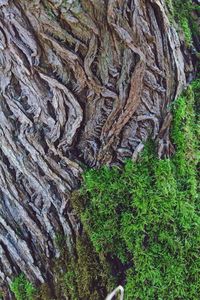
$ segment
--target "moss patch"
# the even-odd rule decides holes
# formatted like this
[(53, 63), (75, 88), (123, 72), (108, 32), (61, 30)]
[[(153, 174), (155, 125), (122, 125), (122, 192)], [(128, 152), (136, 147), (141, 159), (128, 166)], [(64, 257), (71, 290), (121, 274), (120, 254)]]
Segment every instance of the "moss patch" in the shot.
[(126, 274), (125, 299), (131, 300), (136, 299), (146, 300), (159, 299), (186, 299), (190, 300), (199, 299), (200, 289), (200, 260), (199, 256), (200, 246), (200, 203), (197, 177), (198, 177), (199, 150), (198, 139), (199, 134), (198, 117), (195, 113), (195, 97), (194, 90), (197, 96), (199, 92), (199, 82), (197, 81), (188, 88), (184, 95), (175, 101), (172, 108), (174, 117), (171, 135), (176, 147), (176, 153), (172, 159), (158, 160), (155, 154), (153, 142), (149, 142), (136, 164), (131, 161), (126, 162), (123, 171), (117, 168), (104, 167), (99, 170), (88, 170), (84, 176), (84, 183), (74, 203), (77, 210), (81, 215), (81, 219), (94, 247), (99, 254), (112, 259), (119, 259), (123, 265), (130, 264)]
[(36, 289), (31, 282), (29, 282), (26, 278), (24, 274), (20, 274), (20, 275), (14, 278), (10, 286), (11, 291), (12, 291), (15, 296), (16, 300), (35, 300), (36, 294), (37, 293)]
[(193, 12), (199, 10), (199, 6), (194, 4), (192, 0), (166, 0), (166, 4), (169, 11), (169, 18), (172, 23), (175, 19), (177, 23), (178, 23), (184, 34), (185, 38), (186, 45), (189, 46), (192, 44), (192, 35), (195, 34), (199, 35), (199, 29), (196, 21), (193, 15)]

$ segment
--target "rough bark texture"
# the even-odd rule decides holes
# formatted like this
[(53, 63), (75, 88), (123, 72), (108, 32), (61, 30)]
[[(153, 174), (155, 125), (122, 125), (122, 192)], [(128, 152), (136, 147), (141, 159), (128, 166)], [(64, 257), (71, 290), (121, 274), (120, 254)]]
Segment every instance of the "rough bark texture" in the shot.
[(174, 28), (170, 25), (164, 0), (31, 0), (0, 0), (0, 191), (0, 285), (4, 287), (11, 281), (12, 276), (22, 271), (30, 280), (40, 283), (48, 281), (51, 276), (51, 258), (59, 256), (59, 250), (55, 242), (57, 231), (66, 235), (69, 249), (73, 247), (80, 225), (70, 206), (70, 193), (79, 183), (83, 163), (93, 167), (106, 163), (121, 163), (125, 157), (137, 158), (137, 154), (142, 150), (144, 141), (150, 136), (157, 142), (159, 157), (169, 155), (174, 151), (169, 139), (169, 131), (171, 116), (168, 109), (171, 102), (181, 91), (190, 77), (193, 70), (190, 56), (184, 46), (180, 47), (180, 40)]

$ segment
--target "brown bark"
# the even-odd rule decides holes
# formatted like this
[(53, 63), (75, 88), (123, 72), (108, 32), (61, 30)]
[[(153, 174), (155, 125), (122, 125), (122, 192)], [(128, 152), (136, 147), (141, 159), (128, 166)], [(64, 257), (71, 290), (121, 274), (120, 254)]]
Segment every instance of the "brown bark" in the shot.
[[(159, 157), (168, 156), (174, 151), (169, 139), (169, 131), (171, 116), (168, 109), (171, 102), (182, 90), (192, 70), (190, 56), (167, 17), (167, 11), (163, 0), (34, 0), (0, 0), (0, 172), (0, 286), (6, 286), (14, 275), (21, 271), (25, 273), (30, 280), (40, 283), (47, 281), (51, 274), (51, 259), (60, 255), (55, 241), (57, 232), (61, 232), (66, 236), (69, 249), (73, 248), (75, 237), (78, 235), (80, 224), (70, 207), (69, 197), (72, 190), (78, 186), (82, 170), (82, 163), (94, 167), (106, 163), (121, 163), (125, 157), (137, 158), (137, 154), (142, 150), (144, 142), (150, 137), (157, 141)], [(187, 66), (185, 59), (187, 53)]]

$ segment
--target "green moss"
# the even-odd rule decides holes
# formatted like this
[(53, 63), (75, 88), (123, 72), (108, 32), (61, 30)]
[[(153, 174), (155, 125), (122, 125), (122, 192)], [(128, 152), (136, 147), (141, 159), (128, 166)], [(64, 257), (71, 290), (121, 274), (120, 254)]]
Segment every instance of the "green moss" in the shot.
[(192, 40), (192, 35), (189, 23), (189, 21), (187, 17), (182, 17), (180, 20), (180, 25), (184, 33), (185, 39), (187, 45), (190, 45)]
[(13, 293), (14, 293), (16, 300), (34, 300), (36, 295), (36, 290), (32, 283), (27, 280), (24, 274), (20, 274), (19, 276), (15, 277), (10, 285), (10, 288)]
[(81, 215), (82, 222), (88, 233), (94, 247), (99, 254), (121, 260), (123, 265), (130, 265), (126, 275), (125, 299), (140, 299), (144, 300), (161, 299), (180, 299), (195, 300), (199, 299), (200, 289), (200, 261), (199, 256), (200, 246), (200, 205), (197, 178), (197, 166), (199, 162), (198, 138), (199, 134), (198, 118), (194, 110), (199, 104), (195, 103), (200, 91), (200, 83), (196, 80), (179, 99), (175, 101), (172, 108), (174, 117), (171, 135), (176, 148), (176, 154), (170, 159), (158, 160), (155, 154), (153, 143), (149, 142), (136, 164), (128, 160), (123, 169), (103, 167), (99, 170), (88, 170), (84, 176), (84, 183), (75, 201), (77, 210)]
[(198, 133), (197, 118), (195, 115), (193, 108), (194, 108), (195, 102), (194, 94), (192, 86), (189, 86), (184, 96), (180, 97), (174, 104), (174, 116), (172, 136), (176, 145), (176, 152), (175, 156), (173, 160), (176, 167), (176, 174), (179, 186), (182, 192), (185, 192), (194, 202), (197, 197), (197, 189), (196, 170), (196, 166), (199, 159), (198, 141), (197, 137)]
[(176, 20), (183, 32), (185, 37), (185, 41), (187, 46), (190, 46), (192, 42), (192, 32), (196, 33), (195, 32), (195, 30), (199, 32), (199, 30), (197, 27), (197, 23), (194, 18), (192, 14), (192, 11), (196, 10), (197, 8), (192, 2), (191, 0), (184, 0), (186, 1), (180, 0), (166, 0), (166, 4), (169, 12), (169, 18), (172, 24), (173, 23), (175, 19)]

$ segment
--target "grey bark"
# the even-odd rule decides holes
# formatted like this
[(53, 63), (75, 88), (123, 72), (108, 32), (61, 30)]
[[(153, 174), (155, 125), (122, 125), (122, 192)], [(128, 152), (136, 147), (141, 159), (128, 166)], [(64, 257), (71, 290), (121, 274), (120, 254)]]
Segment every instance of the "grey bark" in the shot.
[(79, 185), (83, 163), (91, 167), (97, 167), (104, 163), (111, 164), (121, 163), (127, 156), (135, 159), (149, 136), (157, 142), (159, 157), (170, 156), (174, 149), (169, 138), (171, 115), (169, 109), (170, 104), (185, 86), (193, 71), (190, 55), (187, 51), (173, 26), (169, 21), (166, 7), (163, 0), (65, 0), (32, 0), (0, 0), (0, 196), (0, 287), (7, 287), (13, 276), (23, 271), (31, 281), (39, 283), (46, 282), (51, 275), (51, 259), (60, 255), (55, 241), (57, 232), (61, 232), (66, 236), (69, 249), (73, 248), (75, 238), (79, 233), (80, 224), (70, 205), (70, 192)]

